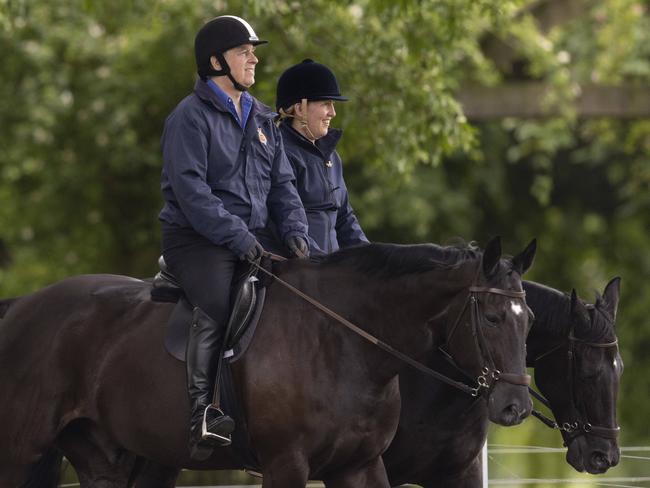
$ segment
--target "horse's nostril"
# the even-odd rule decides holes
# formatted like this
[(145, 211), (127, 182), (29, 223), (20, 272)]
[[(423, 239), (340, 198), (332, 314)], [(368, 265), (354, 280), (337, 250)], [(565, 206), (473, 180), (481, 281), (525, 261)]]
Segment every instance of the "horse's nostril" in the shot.
[(599, 469), (606, 469), (610, 467), (611, 463), (608, 457), (605, 453), (601, 452), (594, 452), (591, 457), (591, 462), (593, 466)]
[(515, 418), (519, 420), (523, 420), (527, 415), (527, 412), (525, 407), (520, 408), (517, 404), (510, 404), (505, 410), (511, 415)]
[(511, 404), (503, 409), (503, 415), (504, 419), (507, 419), (507, 424), (513, 424), (518, 422), (521, 418), (521, 412), (516, 404)]

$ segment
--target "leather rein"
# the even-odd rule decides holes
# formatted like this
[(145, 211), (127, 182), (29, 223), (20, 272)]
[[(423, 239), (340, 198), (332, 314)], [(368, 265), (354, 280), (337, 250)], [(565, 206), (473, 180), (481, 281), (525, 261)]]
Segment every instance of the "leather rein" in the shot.
[[(525, 291), (512, 291), (495, 288), (471, 286), (467, 297), (450, 333), (448, 343), (456, 329), (469, 304), (472, 303), (470, 320), (476, 346), (482, 358), (487, 358), (487, 366), (483, 366), (482, 373), (474, 380), (477, 386), (473, 387), (449, 377), (424, 365), (367, 332), (279, 277), (259, 264), (259, 262), (248, 260), (255, 267), (333, 319), (364, 339), (423, 373), (447, 384), (473, 397), (478, 397), (482, 391), (489, 391), (498, 381), (502, 381), (517, 385), (530, 386), (530, 376), (508, 373), (503, 373), (496, 369), (481, 329), (477, 324), (479, 315), (479, 305), (478, 294), (483, 293), (496, 294), (521, 299), (525, 298)], [(266, 252), (262, 255), (268, 257), (273, 261), (285, 261), (286, 258)], [(463, 372), (468, 378), (472, 376)], [(445, 355), (450, 357), (446, 352), (442, 351)]]
[[(591, 342), (579, 339), (574, 336), (574, 323), (572, 322), (566, 341), (567, 345), (569, 397), (571, 406), (571, 416), (577, 420), (564, 422), (561, 425), (533, 408), (532, 414), (550, 428), (560, 430), (563, 436), (565, 448), (578, 437), (587, 434), (607, 439), (617, 439), (620, 431), (620, 426), (608, 427), (595, 425), (586, 420), (580, 421), (581, 414), (576, 406), (574, 395), (575, 357), (575, 347), (577, 343), (594, 348), (607, 348), (618, 347), (618, 339), (605, 343)], [(549, 401), (541, 394), (529, 387), (530, 394), (548, 408), (552, 409)], [(535, 358), (535, 362), (553, 353), (562, 347), (565, 343), (561, 343)], [(602, 314), (611, 325), (614, 321), (602, 311), (591, 305), (586, 307)]]

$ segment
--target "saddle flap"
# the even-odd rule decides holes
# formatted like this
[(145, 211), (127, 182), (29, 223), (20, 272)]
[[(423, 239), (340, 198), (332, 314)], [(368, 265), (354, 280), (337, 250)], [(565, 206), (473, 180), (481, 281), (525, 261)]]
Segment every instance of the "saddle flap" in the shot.
[[(251, 340), (263, 308), (265, 293), (265, 289), (255, 276), (249, 276), (240, 282), (235, 298), (229, 320), (230, 333), (226, 341), (228, 350), (225, 355), (232, 362), (238, 359), (246, 350)], [(174, 308), (167, 322), (165, 336), (165, 348), (174, 358), (184, 362), (186, 357), (186, 350), (193, 313), (193, 307), (183, 294)]]
[(232, 312), (229, 319), (229, 323), (227, 328), (230, 332), (226, 340), (228, 348), (232, 348), (238, 341), (246, 329), (254, 312), (257, 301), (257, 288), (256, 284), (260, 281), (256, 277), (251, 275), (244, 280), (239, 289), (232, 307)]

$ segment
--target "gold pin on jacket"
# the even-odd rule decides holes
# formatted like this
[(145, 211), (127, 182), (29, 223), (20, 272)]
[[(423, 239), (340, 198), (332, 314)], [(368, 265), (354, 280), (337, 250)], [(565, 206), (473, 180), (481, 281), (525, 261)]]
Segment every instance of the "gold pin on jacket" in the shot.
[(267, 139), (264, 133), (263, 134), (262, 128), (259, 128), (257, 129), (260, 142), (265, 145), (267, 144)]

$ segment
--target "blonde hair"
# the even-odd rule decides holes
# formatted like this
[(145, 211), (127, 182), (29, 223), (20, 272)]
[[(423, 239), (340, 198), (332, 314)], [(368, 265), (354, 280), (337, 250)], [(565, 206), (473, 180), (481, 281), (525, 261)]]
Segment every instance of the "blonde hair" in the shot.
[[(307, 124), (307, 120), (303, 117), (298, 117), (295, 113), (295, 103), (288, 107), (286, 111), (282, 108), (279, 109), (279, 114), (277, 118), (275, 123), (278, 128), (284, 119), (292, 118), (298, 121), (303, 130), (303, 135), (307, 136), (307, 138), (311, 138), (312, 144), (317, 139), (312, 132)], [(307, 104), (310, 102), (304, 98), (300, 102), (303, 112), (307, 112)]]
[(275, 120), (275, 124), (279, 127), (282, 122), (287, 119), (291, 118), (295, 118), (295, 105), (289, 106), (286, 111), (284, 108), (279, 108), (278, 115)]

